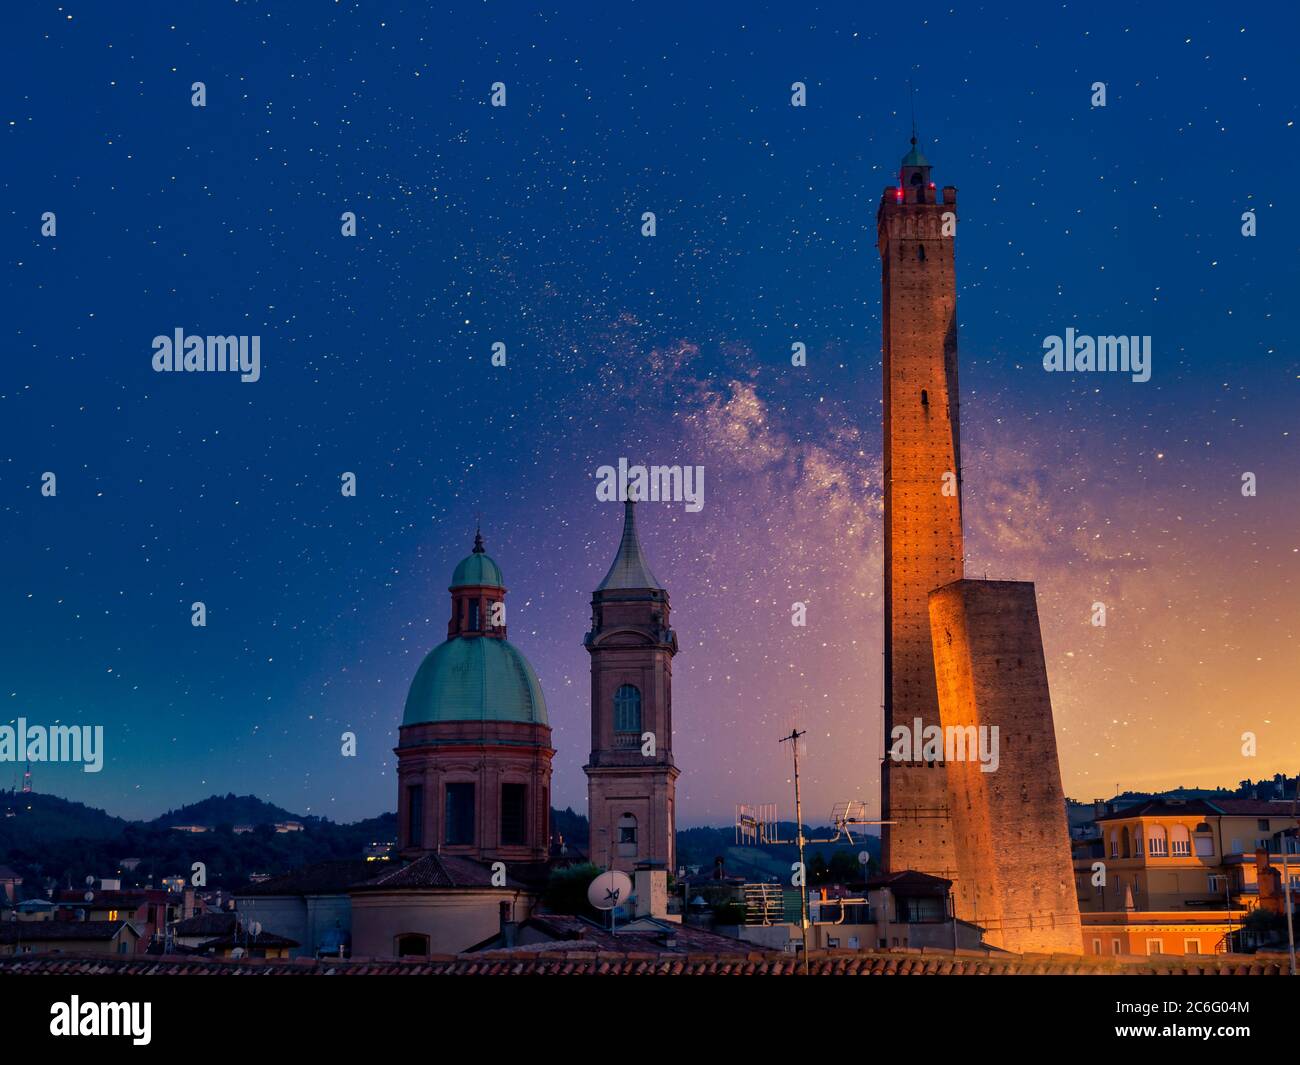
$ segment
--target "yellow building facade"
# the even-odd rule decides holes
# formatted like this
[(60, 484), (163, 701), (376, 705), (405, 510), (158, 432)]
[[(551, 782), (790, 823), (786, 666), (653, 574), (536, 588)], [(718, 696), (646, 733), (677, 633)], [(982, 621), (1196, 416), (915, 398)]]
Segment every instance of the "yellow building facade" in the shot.
[(1267, 852), (1267, 863), (1289, 880), (1300, 904), (1300, 852), (1292, 832), (1300, 823), (1290, 803), (1250, 799), (1153, 800), (1095, 819), (1101, 838), (1092, 844), (1093, 853), (1085, 855), (1076, 846), (1075, 869), (1085, 953), (1123, 955), (1216, 953), (1226, 949), (1227, 937), (1259, 903), (1260, 895), (1255, 854), (1261, 847)]

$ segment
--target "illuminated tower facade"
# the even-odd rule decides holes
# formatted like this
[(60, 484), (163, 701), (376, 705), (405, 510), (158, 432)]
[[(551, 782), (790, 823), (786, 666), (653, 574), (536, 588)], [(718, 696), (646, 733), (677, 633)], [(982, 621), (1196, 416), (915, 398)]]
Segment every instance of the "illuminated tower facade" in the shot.
[(887, 871), (910, 869), (956, 879), (945, 767), (941, 761), (925, 763), (917, 750), (907, 762), (890, 759), (893, 729), (902, 724), (915, 734), (917, 726), (940, 725), (928, 605), (929, 592), (963, 577), (963, 556), (954, 255), (956, 188), (946, 186), (939, 196), (930, 177), (931, 167), (912, 139), (912, 148), (902, 161), (897, 185), (886, 186), (878, 211), (878, 241), (882, 270), (885, 551), (885, 753), (881, 773), (883, 819), (897, 822), (883, 829), (883, 863)]
[(675, 782), (679, 774), (672, 757), (672, 660), (678, 650), (677, 637), (671, 627), (669, 595), (649, 569), (637, 535), (635, 503), (625, 502), (623, 534), (612, 567), (593, 595), (591, 628), (584, 641), (591, 658), (591, 753), (585, 769), (589, 782), (590, 855), (597, 866), (631, 873), (637, 864), (651, 862), (673, 872), (675, 859)]

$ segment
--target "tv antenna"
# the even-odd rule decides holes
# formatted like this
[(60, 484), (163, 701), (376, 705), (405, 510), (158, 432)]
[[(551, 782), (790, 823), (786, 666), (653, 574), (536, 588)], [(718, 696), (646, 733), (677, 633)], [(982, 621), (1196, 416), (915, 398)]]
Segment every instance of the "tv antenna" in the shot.
[(807, 867), (805, 859), (805, 844), (856, 843), (851, 830), (855, 826), (894, 824), (896, 822), (866, 818), (866, 804), (858, 799), (837, 803), (833, 809), (831, 818), (836, 834), (827, 839), (811, 839), (805, 836), (802, 815), (798, 740), (807, 733), (793, 728), (791, 733), (778, 742), (792, 744), (796, 820), (794, 840), (782, 839), (777, 825), (775, 804), (763, 804), (756, 808), (742, 803), (737, 807), (736, 826), (737, 843), (753, 845), (764, 844), (773, 845), (795, 843), (798, 847), (800, 878), (800, 920), (804, 974), (809, 975), (809, 912), (807, 890)]

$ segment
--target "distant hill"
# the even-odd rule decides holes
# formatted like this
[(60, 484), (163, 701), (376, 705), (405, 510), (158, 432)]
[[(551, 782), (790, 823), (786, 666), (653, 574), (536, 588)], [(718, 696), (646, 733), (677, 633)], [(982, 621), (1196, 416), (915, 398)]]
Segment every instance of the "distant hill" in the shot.
[[(324, 818), (297, 815), (252, 796), (214, 796), (147, 821), (128, 821), (87, 806), (47, 794), (0, 791), (0, 813), (13, 813), (0, 819), (0, 864), (10, 865), (24, 877), (23, 896), (37, 895), (50, 879), (60, 886), (81, 883), (86, 876), (121, 878), (125, 886), (159, 884), (164, 876), (189, 875), (194, 862), (204, 862), (210, 887), (234, 887), (254, 873), (275, 874), (318, 861), (360, 858), (367, 845), (397, 840), (397, 815), (388, 813), (351, 824), (337, 824)], [(284, 821), (299, 821), (304, 831), (279, 833), (272, 826)], [(197, 833), (176, 831), (174, 825), (205, 825), (211, 830)], [(137, 858), (141, 862), (133, 872), (120, 865), (125, 858)], [(254, 831), (234, 834), (234, 825), (253, 825)]]
[(551, 810), (551, 831), (553, 837), (562, 837), (566, 844), (584, 853), (589, 853), (589, 828), (587, 818), (567, 807), (563, 810)]
[(76, 838), (104, 840), (119, 837), (129, 823), (104, 811), (54, 796), (34, 792), (26, 793), (16, 790), (0, 791), (0, 814), (6, 815), (0, 823), (0, 856), (13, 847), (31, 846), (43, 841)]
[(293, 821), (307, 823), (307, 819), (251, 795), (240, 796), (229, 793), (225, 797), (214, 796), (163, 814), (149, 823), (165, 827), (176, 825), (204, 825), (214, 827), (220, 825), (273, 825), (280, 822)]

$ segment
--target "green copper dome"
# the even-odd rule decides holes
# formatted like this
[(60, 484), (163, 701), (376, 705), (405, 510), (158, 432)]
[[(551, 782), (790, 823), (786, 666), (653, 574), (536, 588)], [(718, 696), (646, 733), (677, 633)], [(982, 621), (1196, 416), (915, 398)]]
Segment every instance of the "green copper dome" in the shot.
[(473, 552), (458, 564), (453, 574), (451, 588), (480, 585), (504, 588), (502, 573), (495, 561), (485, 554), (481, 534), (476, 534)]
[(927, 167), (931, 165), (925, 157), (916, 146), (916, 141), (913, 137), (911, 149), (903, 159), (901, 165), (904, 167)]
[(437, 647), (427, 655), (416, 674), (406, 701), (402, 725), (457, 721), (495, 721), (548, 724), (545, 702), (536, 674), (524, 656), (505, 639), (480, 636), (452, 638)]

